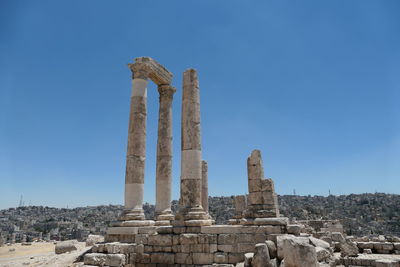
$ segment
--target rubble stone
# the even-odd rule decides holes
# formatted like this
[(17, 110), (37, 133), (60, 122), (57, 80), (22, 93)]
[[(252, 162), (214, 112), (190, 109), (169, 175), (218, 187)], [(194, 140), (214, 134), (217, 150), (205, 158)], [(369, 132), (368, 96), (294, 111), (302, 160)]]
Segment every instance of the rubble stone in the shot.
[(60, 254), (73, 251), (78, 249), (77, 248), (73, 241), (61, 241), (63, 242), (58, 242), (55, 247), (55, 252), (56, 254)]

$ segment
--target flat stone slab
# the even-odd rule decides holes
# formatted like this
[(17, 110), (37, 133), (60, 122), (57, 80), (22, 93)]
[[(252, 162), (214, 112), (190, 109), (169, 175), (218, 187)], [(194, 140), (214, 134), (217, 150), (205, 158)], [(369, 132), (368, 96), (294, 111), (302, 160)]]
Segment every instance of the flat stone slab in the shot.
[(259, 227), (255, 226), (251, 226), (233, 225), (213, 225), (211, 226), (202, 226), (201, 229), (201, 233), (210, 234), (220, 234), (239, 233), (255, 233)]
[(289, 221), (289, 218), (285, 217), (275, 217), (271, 218), (247, 218), (241, 219), (240, 224), (245, 225), (269, 225), (280, 226), (284, 226), (288, 225)]
[(138, 234), (139, 227), (109, 227), (107, 230), (107, 234), (110, 235), (129, 235)]

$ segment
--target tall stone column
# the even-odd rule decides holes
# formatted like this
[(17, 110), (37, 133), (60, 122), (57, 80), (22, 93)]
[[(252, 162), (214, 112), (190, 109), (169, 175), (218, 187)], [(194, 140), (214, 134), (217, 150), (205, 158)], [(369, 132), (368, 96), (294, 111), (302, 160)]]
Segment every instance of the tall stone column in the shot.
[(177, 89), (169, 85), (158, 85), (159, 97), (159, 112), (158, 131), (157, 152), (156, 175), (156, 203), (155, 210), (157, 225), (161, 225), (170, 224), (170, 221), (174, 219), (171, 209), (171, 194), (172, 172), (172, 105), (173, 95)]
[(197, 71), (193, 69), (188, 69), (183, 74), (182, 116), (182, 131), (181, 136), (182, 140), (181, 147), (182, 151), (181, 158), (181, 204), (182, 202), (181, 212), (185, 221), (185, 225), (189, 226), (210, 225), (211, 221), (201, 205), (202, 193), (202, 168), (201, 139), (200, 116), (200, 104), (199, 85)]
[(202, 163), (202, 195), (201, 193), (202, 201), (202, 206), (205, 212), (207, 213), (209, 212), (208, 193), (208, 166), (207, 162), (203, 160)]
[(124, 221), (135, 220), (145, 220), (142, 204), (143, 206), (144, 182), (145, 161), (146, 151), (146, 130), (147, 108), (147, 95), (148, 73), (144, 65), (136, 63), (129, 65), (133, 73), (131, 102), (129, 123), (128, 142), (126, 164), (125, 187), (125, 209), (122, 217), (120, 218)]

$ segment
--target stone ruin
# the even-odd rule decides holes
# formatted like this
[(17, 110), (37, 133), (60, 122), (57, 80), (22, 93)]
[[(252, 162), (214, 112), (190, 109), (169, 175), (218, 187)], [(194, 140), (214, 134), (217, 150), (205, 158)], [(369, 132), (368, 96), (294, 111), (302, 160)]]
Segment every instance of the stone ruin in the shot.
[[(334, 266), (345, 262), (340, 258), (334, 258), (332, 245), (325, 241), (301, 232), (304, 227), (300, 225), (291, 225), (288, 218), (280, 216), (273, 180), (265, 178), (260, 150), (253, 150), (247, 161), (248, 179), (248, 195), (235, 196), (235, 217), (229, 220), (229, 225), (215, 225), (208, 211), (208, 164), (202, 157), (200, 114), (200, 91), (197, 70), (187, 69), (183, 74), (181, 128), (181, 168), (179, 210), (174, 215), (171, 208), (172, 156), (172, 100), (176, 89), (171, 85), (172, 75), (168, 70), (151, 58), (141, 57), (128, 67), (132, 70), (132, 86), (125, 182), (125, 199), (124, 210), (118, 220), (109, 227), (104, 242), (95, 244), (89, 253), (84, 255), (84, 264), (92, 266), (165, 267), (231, 266), (256, 267), (301, 267)], [(145, 162), (146, 152), (147, 83), (150, 79), (158, 86), (159, 98), (159, 110), (156, 173), (156, 196), (155, 215), (152, 221), (145, 218), (143, 208)], [(354, 244), (347, 240), (340, 243), (348, 251), (354, 251)], [(400, 266), (395, 262), (390, 265), (378, 265), (374, 262), (373, 266)]]

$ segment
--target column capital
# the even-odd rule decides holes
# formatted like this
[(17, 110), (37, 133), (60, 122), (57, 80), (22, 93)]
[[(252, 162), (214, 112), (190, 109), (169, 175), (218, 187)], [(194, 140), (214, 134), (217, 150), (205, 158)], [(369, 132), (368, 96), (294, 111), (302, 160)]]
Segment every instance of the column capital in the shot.
[(170, 84), (173, 76), (171, 72), (170, 72), (163, 66), (153, 59), (148, 57), (140, 57), (136, 58), (134, 63), (128, 65), (133, 73), (134, 78), (141, 78), (145, 79), (150, 78), (153, 82), (157, 84), (157, 85)]
[(151, 70), (147, 64), (139, 62), (136, 62), (132, 64), (128, 64), (128, 67), (131, 69), (132, 73), (132, 79), (138, 78), (141, 79), (148, 80)]
[(170, 98), (172, 100), (173, 95), (176, 91), (176, 88), (168, 84), (164, 84), (166, 85), (160, 85), (158, 86), (158, 90), (160, 97), (160, 101), (162, 97)]

